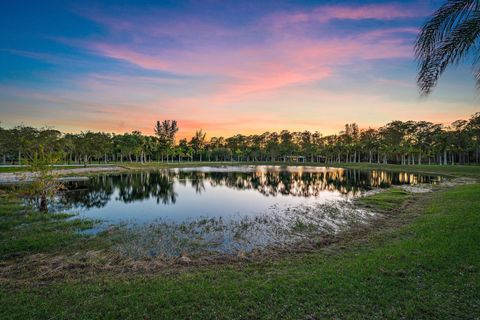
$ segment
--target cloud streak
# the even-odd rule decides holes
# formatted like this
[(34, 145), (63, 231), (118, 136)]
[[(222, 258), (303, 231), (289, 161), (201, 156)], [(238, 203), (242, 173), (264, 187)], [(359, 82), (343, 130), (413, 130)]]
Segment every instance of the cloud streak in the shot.
[(330, 22), (333, 20), (367, 20), (371, 19), (376, 20), (392, 20), (426, 16), (427, 12), (424, 8), (419, 9), (418, 7), (408, 6), (397, 4), (369, 4), (371, 5), (351, 6), (340, 5), (324, 6), (320, 6), (308, 11), (286, 12), (275, 13), (262, 19), (261, 24), (267, 27), (271, 27), (275, 29), (279, 29), (298, 24), (314, 23), (318, 23), (322, 24)]
[[(76, 43), (96, 54), (126, 62), (144, 69), (168, 72), (175, 74), (208, 78), (212, 83), (210, 94), (205, 100), (209, 103), (227, 105), (263, 91), (274, 92), (289, 86), (296, 86), (324, 80), (335, 74), (335, 67), (364, 60), (381, 59), (410, 58), (412, 54), (411, 43), (401, 36), (410, 36), (417, 30), (413, 28), (393, 28), (369, 31), (354, 36), (339, 34), (333, 37), (321, 38), (309, 36), (307, 32), (311, 25), (326, 23), (334, 19), (382, 19), (386, 20), (418, 16), (418, 10), (398, 5), (371, 5), (362, 7), (339, 6), (317, 7), (309, 12), (293, 13), (275, 13), (256, 22), (233, 30), (223, 25), (217, 25), (188, 18), (184, 21), (171, 24), (154, 21), (137, 14), (133, 17), (116, 18), (95, 14), (88, 16), (93, 20), (105, 26), (110, 33), (105, 39), (84, 40)], [(180, 45), (176, 47), (164, 47), (161, 42), (165, 37), (174, 39)], [(287, 24), (297, 24), (300, 26), (291, 31), (281, 30), (278, 26), (280, 22)], [(234, 42), (232, 36), (239, 41)], [(133, 40), (125, 42), (125, 38)]]
[[(329, 133), (337, 131), (343, 122), (357, 121), (371, 126), (400, 117), (407, 117), (417, 111), (427, 118), (436, 112), (431, 101), (420, 113), (414, 79), (412, 44), (423, 17), (432, 10), (422, 2), (396, 3), (383, 2), (365, 5), (323, 5), (311, 7), (295, 4), (288, 8), (280, 5), (262, 10), (252, 10), (243, 1), (230, 8), (213, 10), (211, 4), (203, 2), (192, 8), (162, 8), (133, 5), (121, 7), (103, 6), (75, 9), (76, 14), (95, 27), (94, 31), (79, 33), (75, 36), (48, 35), (48, 40), (69, 49), (61, 52), (11, 48), (0, 50), (0, 54), (8, 54), (46, 63), (49, 67), (41, 70), (45, 88), (17, 84), (0, 88), (3, 98), (0, 107), (10, 112), (10, 119), (19, 119), (18, 114), (46, 121), (50, 118), (61, 127), (90, 128), (116, 131), (137, 130), (152, 134), (151, 124), (158, 119), (177, 119), (181, 127), (180, 135), (189, 137), (199, 127), (214, 135), (260, 132), (268, 130), (318, 130)], [(438, 108), (445, 119), (459, 114), (450, 103), (442, 102)], [(455, 102), (464, 110), (471, 110), (470, 103), (464, 99)], [(36, 115), (32, 110), (46, 110)]]

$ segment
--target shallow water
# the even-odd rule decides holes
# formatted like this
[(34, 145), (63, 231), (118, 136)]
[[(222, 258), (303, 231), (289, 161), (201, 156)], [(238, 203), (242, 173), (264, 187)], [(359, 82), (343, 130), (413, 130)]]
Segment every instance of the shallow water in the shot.
[(89, 182), (74, 182), (68, 186), (70, 191), (64, 193), (60, 200), (66, 211), (78, 213), (85, 217), (105, 220), (112, 223), (124, 222), (141, 223), (151, 222), (159, 218), (179, 222), (200, 217), (208, 217), (255, 216), (271, 209), (279, 210), (285, 207), (350, 199), (371, 188), (386, 187), (393, 185), (415, 185), (419, 183), (436, 183), (441, 178), (434, 176), (376, 171), (345, 170), (337, 168), (315, 167), (245, 166), (236, 167), (199, 167), (146, 172), (102, 175), (91, 178)]
[(351, 200), (372, 189), (400, 185), (434, 184), (441, 180), (439, 176), (320, 167), (296, 166), (289, 167), (273, 166), (239, 166), (235, 167), (200, 167), (95, 176), (87, 182), (71, 182), (68, 192), (61, 194), (56, 210), (78, 213), (82, 217), (99, 219), (104, 222), (91, 232), (98, 232), (113, 224), (126, 225), (125, 240), (116, 248), (123, 253), (133, 257), (145, 256), (191, 254), (207, 251), (217, 251), (228, 253), (247, 251), (271, 245), (284, 244), (314, 235), (335, 233), (355, 224), (368, 222), (375, 214), (353, 207)]

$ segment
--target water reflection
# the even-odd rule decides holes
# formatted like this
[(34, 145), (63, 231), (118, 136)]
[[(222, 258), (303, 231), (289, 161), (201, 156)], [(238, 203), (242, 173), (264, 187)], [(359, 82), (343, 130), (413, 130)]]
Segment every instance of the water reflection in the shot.
[(119, 223), (125, 227), (115, 248), (122, 254), (134, 258), (157, 256), (177, 256), (181, 254), (194, 255), (212, 251), (233, 254), (238, 251), (248, 251), (309, 239), (317, 235), (333, 234), (357, 224), (367, 223), (377, 215), (357, 207), (349, 200), (367, 190), (395, 185), (414, 185), (422, 183), (437, 183), (442, 178), (435, 176), (379, 171), (350, 170), (335, 168), (307, 167), (242, 166), (238, 167), (213, 167), (191, 168), (94, 176), (88, 181), (71, 182), (68, 186), (68, 190), (59, 197), (56, 210), (78, 213), (84, 217), (104, 220), (92, 233), (100, 231), (112, 224)]
[(266, 196), (289, 195), (304, 197), (318, 196), (322, 191), (338, 191), (343, 194), (349, 194), (354, 195), (359, 191), (405, 184), (413, 185), (421, 183), (431, 183), (439, 181), (440, 177), (405, 173), (398, 173), (382, 171), (348, 170), (340, 168), (290, 167), (254, 167), (250, 172), (245, 170), (230, 172), (226, 170), (212, 171), (212, 169), (195, 171), (188, 170), (177, 170), (170, 172), (169, 177), (174, 180), (178, 179), (185, 184), (188, 180), (198, 193), (205, 189), (205, 183), (215, 186), (224, 186), (240, 190), (251, 189), (255, 190)]
[(437, 183), (441, 177), (373, 170), (373, 171), (313, 167), (241, 166), (243, 167), (193, 168), (94, 176), (88, 182), (73, 182), (67, 186), (69, 190), (61, 195), (58, 202), (64, 209), (83, 212), (87, 215), (93, 214), (95, 218), (152, 220), (162, 215), (189, 217), (201, 214), (220, 216), (233, 213), (258, 212), (276, 204), (300, 204), (310, 200), (333, 199), (348, 199), (366, 190), (393, 185), (427, 183)]

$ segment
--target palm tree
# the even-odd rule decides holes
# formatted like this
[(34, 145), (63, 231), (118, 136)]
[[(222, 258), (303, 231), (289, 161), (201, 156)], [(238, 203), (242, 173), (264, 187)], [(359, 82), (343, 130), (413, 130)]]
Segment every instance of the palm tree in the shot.
[(472, 59), (473, 63), (474, 74), (477, 86), (480, 90), (480, 57), (477, 45), (480, 38), (480, 0), (448, 0), (443, 6), (439, 8), (425, 24), (422, 29), (416, 41), (415, 48), (415, 54), (419, 64), (419, 70), (417, 81), (420, 90), (423, 95), (428, 95), (436, 85), (440, 77), (449, 65), (458, 63), (463, 60)]
[(202, 129), (195, 131), (195, 135), (196, 136), (192, 137), (190, 144), (196, 153), (199, 154), (199, 160), (202, 161), (202, 153), (204, 146), (205, 142), (206, 134)]
[(155, 134), (158, 138), (159, 148), (162, 154), (162, 163), (163, 161), (163, 155), (166, 154), (167, 158), (167, 163), (169, 158), (169, 154), (175, 143), (175, 136), (179, 129), (176, 120), (164, 120), (163, 122), (157, 121), (154, 130)]

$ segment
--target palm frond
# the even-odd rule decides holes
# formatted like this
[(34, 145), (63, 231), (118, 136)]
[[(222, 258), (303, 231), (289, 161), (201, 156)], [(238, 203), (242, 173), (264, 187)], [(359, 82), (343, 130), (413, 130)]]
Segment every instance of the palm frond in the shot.
[(446, 4), (441, 7), (424, 26), (415, 44), (415, 55), (419, 63), (419, 71), (417, 82), (421, 92), (424, 95), (428, 95), (436, 85), (439, 79), (449, 64), (455, 64), (467, 56), (475, 44), (480, 35), (480, 0), (449, 0)]
[(436, 11), (428, 22), (422, 27), (422, 31), (417, 38), (415, 48), (415, 54), (418, 59), (424, 59), (435, 49), (437, 44), (443, 40), (445, 36), (449, 33), (454, 25), (460, 22), (464, 19), (467, 18), (472, 9), (479, 9), (480, 1), (476, 0), (450, 0)]
[(480, 35), (480, 12), (477, 11), (470, 15), (469, 19), (456, 26), (451, 32), (431, 54), (422, 62), (418, 78), (418, 84), (421, 90), (424, 94), (428, 94), (436, 84), (439, 78), (450, 64), (456, 64), (464, 58), (474, 46)]
[(479, 91), (480, 89), (480, 55), (478, 51), (477, 50), (477, 55), (475, 58), (473, 66), (473, 74), (476, 82), (476, 86)]

